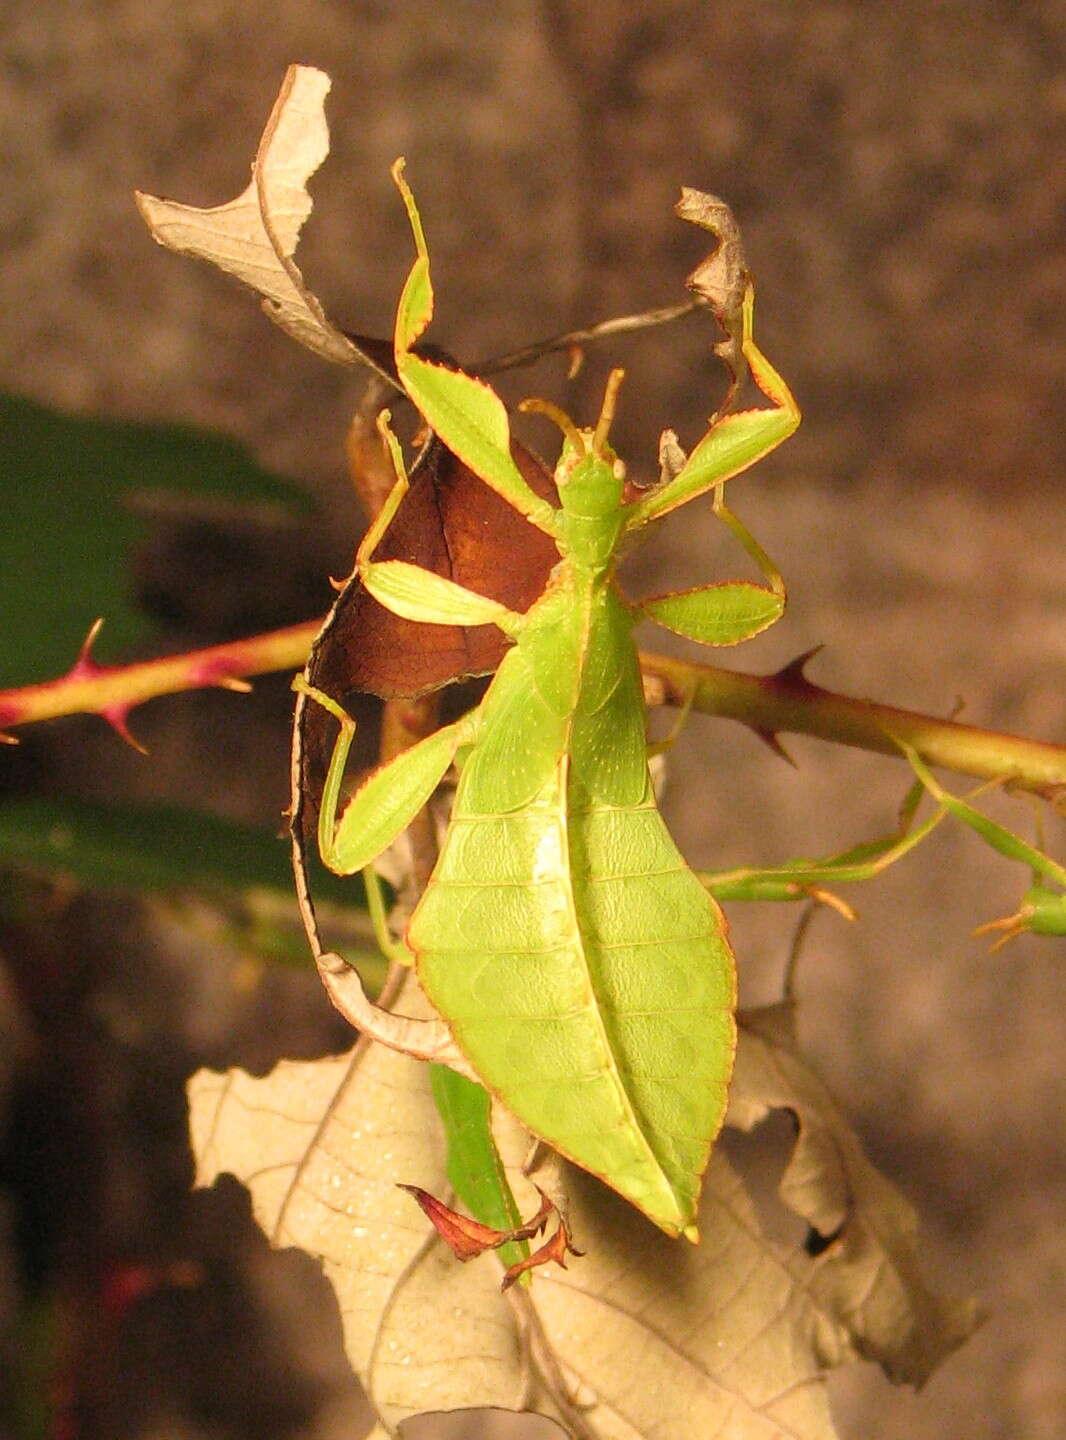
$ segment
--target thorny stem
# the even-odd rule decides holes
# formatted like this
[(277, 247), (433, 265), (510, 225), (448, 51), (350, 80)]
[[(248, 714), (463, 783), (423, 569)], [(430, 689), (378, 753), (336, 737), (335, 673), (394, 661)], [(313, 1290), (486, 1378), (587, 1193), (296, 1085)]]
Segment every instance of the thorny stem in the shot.
[[(927, 763), (983, 780), (1001, 780), (1053, 800), (1066, 794), (1066, 746), (1031, 740), (827, 691), (806, 680), (800, 663), (772, 675), (758, 676), (641, 652), (648, 703), (681, 706), (691, 697), (694, 711), (735, 720), (770, 738), (784, 732), (803, 734), (875, 752), (899, 755), (895, 739), (909, 743)], [(322, 620), (315, 620), (251, 638), (178, 655), (121, 666), (77, 665), (66, 677), (0, 693), (0, 729), (76, 713), (124, 713), (149, 698), (210, 685), (230, 685), (241, 677), (303, 667)]]
[(42, 683), (0, 691), (0, 729), (71, 714), (124, 712), (152, 698), (185, 690), (217, 686), (235, 689), (249, 688), (241, 682), (244, 677), (302, 667), (322, 621), (315, 620), (268, 633), (191, 652), (117, 666), (97, 665), (85, 651), (68, 674)]
[(641, 661), (649, 703), (683, 704), (693, 690), (692, 708), (706, 714), (737, 720), (773, 740), (781, 731), (802, 734), (899, 757), (898, 740), (911, 745), (927, 763), (984, 780), (1003, 781), (1055, 801), (1066, 792), (1066, 746), (1026, 739), (824, 690), (807, 680), (803, 672), (804, 657), (775, 674), (759, 676), (642, 653)]

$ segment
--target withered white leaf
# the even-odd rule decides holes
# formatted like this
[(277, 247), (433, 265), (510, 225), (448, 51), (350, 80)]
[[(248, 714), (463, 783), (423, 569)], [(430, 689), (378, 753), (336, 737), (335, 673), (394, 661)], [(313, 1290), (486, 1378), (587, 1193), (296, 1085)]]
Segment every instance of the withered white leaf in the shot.
[[(834, 1440), (824, 1383), (826, 1370), (862, 1354), (876, 1357), (895, 1378), (922, 1379), (934, 1362), (916, 1359), (921, 1346), (940, 1359), (973, 1328), (973, 1307), (935, 1298), (918, 1278), (911, 1211), (869, 1164), (824, 1090), (796, 1055), (778, 1012), (758, 1013), (742, 1030), (732, 1122), (749, 1128), (772, 1108), (785, 1107), (800, 1117), (801, 1135), (783, 1190), (787, 1201), (836, 1239), (816, 1258), (766, 1239), (744, 1186), (720, 1150), (711, 1157), (701, 1205), (699, 1247), (669, 1240), (610, 1191), (572, 1167), (534, 1177), (562, 1204), (582, 1258), (537, 1272), (531, 1287), (499, 1293), (501, 1267), (494, 1255), (458, 1265), (398, 1180), (448, 1195), (441, 1130), (423, 1064), (363, 1041), (347, 1056), (307, 1063), (283, 1062), (266, 1078), (200, 1073), (190, 1084), (191, 1122), (199, 1185), (230, 1171), (248, 1186), (257, 1220), (275, 1246), (295, 1245), (319, 1257), (338, 1297), (347, 1352), (389, 1435), (407, 1416), (438, 1410), (495, 1407), (546, 1415), (579, 1440), (701, 1440), (716, 1432), (740, 1440)], [(509, 1117), (497, 1113), (495, 1130), (522, 1214), (537, 1209), (538, 1196), (522, 1171), (529, 1138)], [(413, 1014), (410, 993), (398, 1006)]]
[[(499, 1291), (499, 1269), (490, 1264), (459, 1265), (439, 1241), (411, 1197), (396, 1182), (415, 1183), (440, 1195), (447, 1192), (443, 1139), (425, 1064), (363, 1040), (347, 1055), (310, 1062), (284, 1062), (260, 1079), (235, 1069), (223, 1075), (201, 1070), (189, 1083), (190, 1125), (198, 1185), (209, 1185), (223, 1171), (236, 1175), (250, 1190), (255, 1218), (274, 1247), (299, 1247), (318, 1258), (337, 1295), (348, 1358), (390, 1435), (407, 1415), (484, 1405), (524, 1410), (528, 1386), (511, 1307)], [(395, 1002), (406, 1013), (416, 1013), (409, 987)]]
[(298, 1246), (319, 1257), (337, 1293), (349, 1358), (390, 1434), (404, 1417), (429, 1411), (491, 1406), (546, 1415), (587, 1440), (701, 1440), (719, 1430), (741, 1440), (833, 1440), (824, 1391), (816, 1309), (779, 1254), (761, 1238), (750, 1201), (722, 1156), (711, 1162), (702, 1214), (703, 1244), (695, 1248), (667, 1239), (624, 1203), (585, 1176), (566, 1170), (576, 1242), (589, 1254), (501, 1297), (495, 1256), (457, 1265), (409, 1196), (395, 1187), (401, 1179), (447, 1195), (442, 1137), (424, 1065), (362, 1041), (350, 1055), (316, 1062), (282, 1063), (266, 1078), (200, 1073), (189, 1085), (198, 1184), (230, 1171), (249, 1186), (256, 1218), (275, 1246)]
[[(601, 1440), (705, 1440), (710, 1434), (742, 1440), (835, 1440), (826, 1394), (822, 1315), (788, 1266), (790, 1256), (763, 1236), (753, 1204), (739, 1176), (720, 1150), (714, 1152), (705, 1177), (699, 1217), (700, 1245), (693, 1246), (668, 1238), (612, 1192), (571, 1166), (561, 1166), (568, 1194), (567, 1221), (584, 1258), (538, 1272), (530, 1291), (517, 1295), (515, 1308), (525, 1307), (527, 1332), (548, 1386), (554, 1371), (562, 1382), (554, 1395), (569, 1431)], [(524, 1141), (516, 1126), (513, 1140), (498, 1119), (494, 1128), (521, 1213), (531, 1210), (535, 1198), (521, 1170)]]
[(199, 208), (137, 192), (136, 201), (156, 241), (177, 252), (208, 260), (264, 295), (263, 311), (293, 338), (330, 361), (347, 364), (367, 363), (360, 349), (328, 320), (318, 300), (307, 288), (293, 258), (302, 228), (313, 206), (306, 184), (328, 153), (330, 140), (323, 105), (332, 81), (325, 73), (312, 67), (294, 65), (289, 68), (259, 144), (249, 186), (238, 198), (214, 208)]
[[(982, 1318), (975, 1302), (939, 1295), (928, 1287), (918, 1265), (917, 1216), (902, 1195), (867, 1159), (852, 1128), (796, 1046), (791, 1006), (779, 1005), (745, 1014), (725, 1124), (750, 1131), (774, 1109), (788, 1109), (800, 1127), (796, 1144), (779, 1186), (780, 1198), (829, 1244), (805, 1266), (804, 1286), (838, 1328), (836, 1337), (864, 1358), (877, 1361), (893, 1381), (921, 1386), (944, 1359), (970, 1337)], [(826, 1355), (827, 1363), (839, 1363), (835, 1345)]]
[(725, 404), (729, 404), (747, 368), (742, 348), (743, 319), (742, 310), (745, 292), (750, 280), (740, 230), (730, 206), (719, 197), (684, 186), (674, 211), (679, 217), (712, 232), (718, 240), (715, 250), (702, 261), (687, 279), (687, 287), (710, 307), (727, 338), (714, 347), (716, 353), (730, 369), (734, 381)]

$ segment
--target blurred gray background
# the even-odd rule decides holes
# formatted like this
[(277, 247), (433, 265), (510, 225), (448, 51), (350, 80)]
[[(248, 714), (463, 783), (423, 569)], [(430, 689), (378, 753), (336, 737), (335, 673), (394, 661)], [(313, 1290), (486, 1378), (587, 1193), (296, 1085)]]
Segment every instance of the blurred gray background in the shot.
[[(208, 643), (242, 607), (252, 628), (316, 614), (329, 603), (325, 575), (345, 572), (362, 522), (345, 477), (342, 440), (361, 380), (299, 351), (234, 282), (155, 247), (131, 202), (134, 187), (205, 206), (238, 194), (288, 62), (319, 65), (331, 74), (332, 155), (312, 185), (316, 206), (298, 257), (308, 281), (342, 325), (387, 335), (410, 244), (387, 166), (402, 152), (426, 222), (439, 300), (435, 338), (468, 361), (621, 312), (674, 302), (702, 244), (670, 211), (682, 183), (719, 192), (737, 209), (759, 285), (759, 337), (805, 409), (798, 437), (734, 488), (732, 502), (785, 572), (792, 602), (785, 620), (735, 661), (765, 671), (822, 642), (811, 678), (837, 689), (979, 723), (1064, 742), (1066, 599), (1063, 568), (1066, 6), (1060, 3), (712, 3), (426, 0), (184, 0), (50, 0), (44, 8), (5, 3), (0, 48), (0, 385), (82, 413), (194, 421), (242, 439), (266, 465), (301, 479), (322, 503), (301, 545), (208, 574), (180, 543), (165, 555), (184, 603), (172, 644)], [(1027, 879), (965, 833), (942, 828), (930, 846), (871, 888), (851, 892), (862, 923), (818, 917), (799, 976), (802, 1037), (874, 1156), (922, 1211), (932, 1275), (985, 1301), (989, 1322), (917, 1398), (861, 1368), (831, 1381), (843, 1436), (1050, 1440), (1066, 1427), (1066, 1172), (1063, 942), (1023, 940), (994, 958), (970, 928), (1015, 906)], [(79, 956), (102, 1066), (126, 1064), (115, 1093), (140, 1097), (133, 1129), (107, 1131), (105, 1224), (132, 1250), (175, 1228), (223, 1254), (229, 1213), (184, 1204), (180, 1079), (199, 1064), (255, 1064), (340, 1043), (319, 996), (302, 977), (271, 976), (249, 1001), (231, 981), (236, 964), (137, 910), (84, 904), (52, 927)], [(95, 1435), (338, 1439), (360, 1433), (327, 1293), (261, 1248), (245, 1222), (230, 1300), (206, 1323), (189, 1301), (145, 1304)], [(907, 778), (898, 762), (794, 739), (792, 771), (739, 728), (695, 717), (675, 750), (665, 812), (692, 863), (714, 867), (824, 852), (889, 830)], [(222, 694), (157, 702), (136, 718), (154, 756), (146, 763), (90, 724), (53, 727), (34, 743), (35, 779), (47, 789), (183, 800), (210, 768), (206, 802), (235, 817), (273, 823), (285, 801), (287, 695), (282, 680), (246, 700)], [(611, 360), (628, 367), (614, 442), (636, 475), (652, 475), (658, 431), (668, 423), (693, 444), (722, 385), (698, 325), (590, 354), (583, 379), (565, 391), (558, 361), (511, 381), (508, 394), (549, 393), (587, 415)], [(660, 534), (626, 573), (635, 594), (738, 572), (730, 542), (701, 504)], [(747, 1001), (773, 998), (794, 916), (731, 913)], [(256, 610), (255, 589), (284, 592), (283, 614)], [(9, 1032), (30, 1054), (33, 1029), (13, 1014)], [(237, 1329), (248, 1351), (238, 1362), (220, 1338)], [(998, 811), (1027, 830), (1027, 806)], [(212, 1353), (217, 1374), (187, 1360)], [(1061, 822), (1046, 837), (1063, 854)]]

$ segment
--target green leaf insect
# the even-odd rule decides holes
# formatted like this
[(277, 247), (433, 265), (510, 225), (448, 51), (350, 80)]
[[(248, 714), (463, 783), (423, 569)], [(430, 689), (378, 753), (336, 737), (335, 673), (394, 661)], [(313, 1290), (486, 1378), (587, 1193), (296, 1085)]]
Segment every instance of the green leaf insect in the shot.
[[(785, 596), (777, 573), (764, 566), (772, 584), (711, 585), (630, 605), (613, 578), (618, 550), (665, 513), (713, 491), (717, 510), (738, 533), (747, 534), (721, 504), (720, 486), (779, 445), (799, 424), (799, 411), (786, 385), (755, 345), (752, 332), (753, 290), (740, 263), (729, 314), (743, 359), (770, 406), (718, 415), (687, 461), (626, 503), (622, 467), (606, 440), (622, 372), (613, 371), (596, 428), (583, 431), (546, 401), (525, 403), (557, 422), (565, 437), (556, 473), (559, 508), (533, 493), (512, 459), (509, 420), (503, 403), (487, 383), (415, 353), (434, 308), (428, 254), (417, 210), (398, 161), (393, 173), (409, 212), (418, 254), (399, 302), (395, 336), (396, 367), (407, 394), (440, 440), (511, 506), (554, 540), (560, 556), (543, 594), (522, 614), (402, 560), (375, 562), (372, 555), (407, 487), (399, 446), (383, 421), (398, 477), (391, 496), (361, 545), (356, 562), (367, 589), (393, 613), (424, 624), (496, 625), (512, 642), (479, 706), (371, 774), (341, 809), (341, 786), (355, 725), (329, 697), (296, 682), (342, 723), (320, 806), (319, 845), (327, 866), (347, 875), (369, 867), (425, 804), (454, 760), (460, 771), (453, 809), (434, 872), (404, 934), (421, 986), (443, 1023), (391, 1015), (368, 1004), (356, 976), (334, 957), (323, 973), (334, 1002), (374, 1039), (452, 1066), (478, 1081), (537, 1137), (612, 1187), (669, 1234), (695, 1239), (700, 1182), (724, 1114), (735, 1045), (735, 969), (721, 910), (676, 849), (657, 810), (649, 776), (643, 693), (632, 629), (645, 616), (704, 644), (738, 643), (780, 618)], [(689, 218), (701, 197), (687, 191), (680, 212)], [(697, 206), (699, 223), (718, 228)]]
[(915, 749), (897, 738), (896, 740), (919, 780), (940, 805), (973, 830), (996, 852), (1029, 866), (1033, 882), (1013, 914), (978, 925), (973, 934), (978, 935), (1002, 932), (992, 946), (995, 951), (1025, 931), (1039, 936), (1058, 937), (1066, 935), (1066, 867), (969, 804), (966, 800), (943, 789)]
[(924, 789), (919, 780), (909, 790), (901, 807), (898, 828), (888, 835), (862, 842), (836, 854), (819, 859), (796, 859), (774, 867), (746, 867), (716, 872), (697, 872), (702, 884), (720, 901), (818, 902), (836, 910), (847, 919), (854, 920), (857, 916), (849, 904), (826, 886), (871, 881), (913, 850), (946, 818), (947, 808), (941, 804), (921, 825), (911, 828)]

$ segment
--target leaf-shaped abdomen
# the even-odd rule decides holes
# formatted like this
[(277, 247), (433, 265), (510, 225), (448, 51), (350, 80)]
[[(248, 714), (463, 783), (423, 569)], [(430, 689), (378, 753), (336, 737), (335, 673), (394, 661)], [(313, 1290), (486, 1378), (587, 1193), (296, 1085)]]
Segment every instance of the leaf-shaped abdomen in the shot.
[(566, 808), (567, 761), (563, 756), (552, 781), (527, 808), (507, 814), (473, 814), (464, 809), (463, 783), (438, 866), (407, 931), (423, 985), (480, 1078), (535, 1134), (616, 1189), (672, 1235), (694, 1225), (700, 1180), (722, 1118), (734, 1047), (734, 970), (721, 913), (678, 854), (647, 789), (639, 805)]

